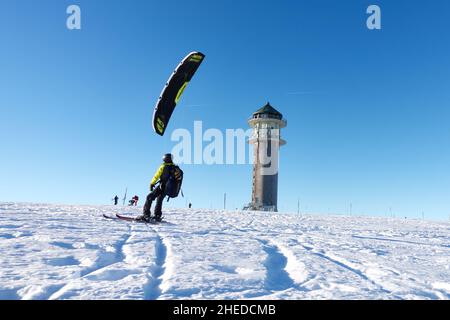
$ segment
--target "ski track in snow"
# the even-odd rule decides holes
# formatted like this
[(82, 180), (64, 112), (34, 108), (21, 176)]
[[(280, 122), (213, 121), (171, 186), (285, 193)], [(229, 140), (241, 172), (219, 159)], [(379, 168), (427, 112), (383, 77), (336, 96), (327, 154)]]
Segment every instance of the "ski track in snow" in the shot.
[(266, 273), (265, 286), (269, 292), (280, 291), (291, 289), (303, 290), (300, 283), (306, 280), (307, 274), (304, 265), (299, 267), (299, 263), (294, 256), (288, 249), (277, 244), (262, 240), (260, 241), (267, 256), (264, 265), (267, 269)]
[(165, 209), (167, 224), (149, 225), (102, 218), (103, 214), (140, 214), (141, 208), (102, 206), (78, 206), (10, 203), (0, 203), (0, 248), (1, 252), (0, 287), (0, 299), (296, 299), (450, 299), (450, 224), (446, 222), (433, 222), (386, 218), (331, 216), (304, 216), (255, 212), (230, 212), (210, 210)]
[(163, 239), (156, 229), (151, 227), (147, 225), (148, 229), (155, 233), (154, 239), (155, 247), (155, 252), (156, 258), (154, 264), (150, 268), (148, 273), (149, 275), (148, 280), (144, 287), (144, 299), (149, 300), (157, 300), (162, 293), (164, 289), (163, 284), (163, 280), (166, 274), (166, 268), (168, 264), (166, 261), (168, 257), (168, 248), (167, 241)]
[[(80, 278), (85, 278), (91, 280), (110, 280), (114, 281), (119, 279), (127, 275), (120, 270), (113, 270), (111, 271), (107, 270), (109, 267), (125, 260), (125, 255), (123, 251), (124, 246), (131, 237), (131, 227), (128, 227), (128, 232), (117, 242), (113, 245), (114, 251), (110, 252), (105, 251), (101, 252), (98, 261), (92, 266), (86, 268), (80, 272)], [(73, 286), (73, 282), (68, 282), (68, 283), (60, 287), (56, 292), (51, 294), (47, 299), (52, 300), (64, 298), (67, 290)], [(77, 278), (75, 281), (79, 281)]]
[(382, 292), (390, 294), (391, 292), (387, 290), (380, 284), (373, 280), (363, 271), (353, 264), (342, 258), (337, 257), (331, 254), (328, 254), (324, 252), (315, 252), (314, 249), (306, 246), (303, 246), (306, 250), (319, 257), (325, 259), (330, 262), (353, 273), (361, 278), (365, 281), (371, 284), (378, 290)]

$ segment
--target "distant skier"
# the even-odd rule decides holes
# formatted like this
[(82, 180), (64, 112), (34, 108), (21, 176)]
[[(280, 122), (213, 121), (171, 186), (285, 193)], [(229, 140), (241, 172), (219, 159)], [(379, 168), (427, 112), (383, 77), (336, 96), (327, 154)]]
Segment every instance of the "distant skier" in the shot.
[(113, 198), (114, 202), (114, 205), (117, 205), (118, 203), (119, 198), (117, 195)]
[(136, 195), (132, 198), (134, 206), (137, 206), (138, 200), (139, 202), (139, 197)]
[(136, 219), (141, 220), (150, 221), (151, 217), (151, 209), (152, 203), (156, 198), (156, 205), (154, 211), (154, 219), (157, 221), (161, 221), (162, 211), (162, 204), (165, 197), (166, 196), (173, 198), (177, 197), (181, 187), (183, 176), (183, 171), (173, 163), (173, 158), (172, 154), (165, 154), (163, 158), (163, 162), (155, 173), (150, 185), (150, 192), (147, 197), (143, 210), (143, 214)]
[(193, 208), (192, 207), (192, 203), (189, 203), (189, 209)]
[(134, 196), (130, 199), (128, 203), (130, 203), (127, 205), (132, 206), (137, 206), (137, 203), (139, 199), (139, 197), (135, 195), (136, 196)]

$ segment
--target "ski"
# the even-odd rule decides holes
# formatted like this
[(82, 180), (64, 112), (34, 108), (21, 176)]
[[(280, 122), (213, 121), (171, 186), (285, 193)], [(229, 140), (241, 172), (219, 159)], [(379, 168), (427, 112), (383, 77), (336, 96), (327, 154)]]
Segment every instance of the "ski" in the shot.
[(145, 223), (154, 224), (165, 223), (165, 221), (157, 221), (153, 219), (152, 219), (149, 221), (139, 220), (134, 217), (119, 215), (121, 214), (116, 214), (116, 217), (121, 220), (130, 221), (128, 222)]
[(103, 214), (103, 216), (104, 218), (112, 220), (117, 219), (117, 217), (115, 216), (110, 216), (106, 214)]

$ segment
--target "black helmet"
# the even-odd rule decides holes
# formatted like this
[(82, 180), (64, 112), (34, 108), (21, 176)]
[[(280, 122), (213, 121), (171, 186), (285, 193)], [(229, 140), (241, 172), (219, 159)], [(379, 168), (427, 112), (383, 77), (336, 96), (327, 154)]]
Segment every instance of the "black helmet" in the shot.
[(173, 158), (172, 154), (169, 153), (164, 155), (162, 160), (167, 163), (169, 163), (173, 162)]

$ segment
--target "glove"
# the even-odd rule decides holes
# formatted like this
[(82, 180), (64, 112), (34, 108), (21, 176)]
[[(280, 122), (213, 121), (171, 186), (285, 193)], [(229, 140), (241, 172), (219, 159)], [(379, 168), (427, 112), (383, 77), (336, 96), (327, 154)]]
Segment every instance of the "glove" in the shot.
[(152, 184), (150, 186), (150, 191), (153, 191), (155, 186), (156, 185)]

